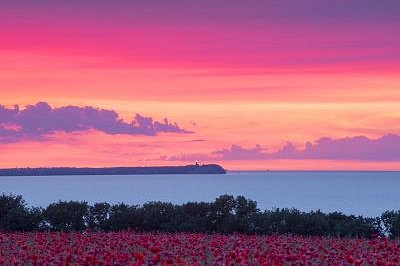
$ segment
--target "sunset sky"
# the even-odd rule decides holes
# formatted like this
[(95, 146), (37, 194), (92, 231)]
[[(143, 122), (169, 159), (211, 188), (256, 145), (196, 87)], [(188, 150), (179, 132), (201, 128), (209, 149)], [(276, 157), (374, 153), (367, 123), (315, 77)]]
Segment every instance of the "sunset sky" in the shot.
[(188, 164), (197, 161), (204, 163), (218, 163), (230, 170), (260, 169), (299, 170), (400, 170), (400, 0), (281, 0), (277, 1), (255, 0), (207, 0), (195, 1), (181, 0), (111, 1), (107, 0), (31, 1), (0, 1), (0, 167), (77, 166), (131, 166)]

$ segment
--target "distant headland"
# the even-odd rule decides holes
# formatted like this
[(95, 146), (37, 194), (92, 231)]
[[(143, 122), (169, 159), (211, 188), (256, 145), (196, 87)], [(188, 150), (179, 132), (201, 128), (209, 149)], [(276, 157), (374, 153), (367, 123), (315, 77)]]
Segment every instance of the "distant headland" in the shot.
[(225, 169), (216, 164), (205, 164), (201, 165), (197, 163), (193, 165), (179, 166), (133, 167), (115, 167), (93, 168), (58, 167), (44, 168), (16, 168), (0, 169), (0, 176), (47, 176), (70, 175), (141, 175), (164, 174), (226, 174)]

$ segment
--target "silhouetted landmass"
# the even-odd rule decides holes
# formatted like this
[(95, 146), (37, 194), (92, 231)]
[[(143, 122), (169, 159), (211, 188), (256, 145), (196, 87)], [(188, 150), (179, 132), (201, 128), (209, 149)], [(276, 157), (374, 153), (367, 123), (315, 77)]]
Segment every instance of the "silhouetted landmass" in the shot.
[(176, 166), (143, 167), (118, 167), (96, 168), (81, 168), (65, 167), (43, 168), (18, 168), (0, 169), (0, 176), (46, 176), (69, 175), (141, 175), (164, 174), (226, 174), (226, 171), (220, 166), (216, 164), (199, 165), (195, 164), (196, 165)]

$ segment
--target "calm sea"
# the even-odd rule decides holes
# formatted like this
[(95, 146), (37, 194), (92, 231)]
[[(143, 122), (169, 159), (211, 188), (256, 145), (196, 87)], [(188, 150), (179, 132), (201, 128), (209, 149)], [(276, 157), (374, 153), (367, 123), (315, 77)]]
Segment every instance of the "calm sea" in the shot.
[(400, 172), (272, 172), (231, 172), (225, 175), (145, 175), (123, 176), (60, 176), (52, 177), (48, 176), (32, 177), (0, 177), (0, 192), (22, 195), (29, 205), (46, 207), (49, 203), (61, 200), (82, 200), (90, 203), (99, 202), (139, 204), (149, 201), (164, 201), (176, 203), (183, 203), (189, 201), (211, 201), (221, 194), (242, 195), (257, 201), (259, 209), (264, 209), (292, 207), (305, 211), (315, 210), (319, 209), (325, 212), (338, 211), (348, 214), (371, 216), (376, 216), (387, 210), (400, 210)]

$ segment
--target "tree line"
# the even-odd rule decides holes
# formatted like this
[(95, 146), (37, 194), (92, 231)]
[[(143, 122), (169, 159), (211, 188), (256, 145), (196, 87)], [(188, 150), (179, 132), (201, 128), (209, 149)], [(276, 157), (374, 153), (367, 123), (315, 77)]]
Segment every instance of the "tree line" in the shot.
[(49, 205), (45, 208), (28, 207), (21, 196), (1, 194), (0, 199), (0, 231), (108, 231), (133, 230), (137, 231), (186, 232), (218, 233), (227, 234), (233, 233), (256, 234), (289, 234), (313, 236), (362, 237), (367, 238), (386, 235), (393, 238), (400, 236), (400, 211), (387, 211), (379, 217), (371, 218), (344, 214), (339, 212), (325, 213), (320, 211), (304, 212), (294, 209), (276, 209), (261, 211), (257, 208), (257, 203), (242, 196), (221, 195), (212, 202), (190, 202), (180, 205), (162, 202), (149, 202), (142, 205), (137, 205), (98, 203), (90, 206), (87, 202), (71, 201), (60, 201)]

